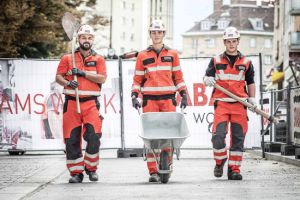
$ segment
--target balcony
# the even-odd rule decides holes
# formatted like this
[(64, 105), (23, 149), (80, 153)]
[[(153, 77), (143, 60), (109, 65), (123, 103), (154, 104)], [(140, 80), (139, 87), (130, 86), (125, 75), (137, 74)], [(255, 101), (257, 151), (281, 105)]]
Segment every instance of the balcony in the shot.
[(300, 0), (291, 0), (291, 4), (290, 15), (300, 15)]
[(293, 50), (300, 50), (300, 32), (293, 32), (291, 33), (290, 42), (290, 49)]

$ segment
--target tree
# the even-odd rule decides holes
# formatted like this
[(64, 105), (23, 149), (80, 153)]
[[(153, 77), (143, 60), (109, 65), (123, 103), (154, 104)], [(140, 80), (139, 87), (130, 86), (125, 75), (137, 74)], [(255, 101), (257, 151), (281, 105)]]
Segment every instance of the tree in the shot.
[(79, 0), (68, 0), (70, 1), (58, 0), (0, 0), (0, 44), (1, 42), (0, 51), (0, 57), (9, 57), (46, 58), (56, 57), (62, 54), (65, 50), (67, 46), (66, 36), (61, 25), (61, 19), (64, 13), (68, 11), (79, 14), (75, 9), (81, 1)]

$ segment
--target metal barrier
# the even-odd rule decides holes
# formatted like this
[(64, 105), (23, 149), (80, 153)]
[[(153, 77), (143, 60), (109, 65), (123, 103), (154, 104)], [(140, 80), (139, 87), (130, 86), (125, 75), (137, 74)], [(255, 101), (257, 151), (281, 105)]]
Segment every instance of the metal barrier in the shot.
[[(23, 59), (0, 59), (1, 70), (0, 73), (0, 151), (5, 151), (10, 149), (18, 151), (29, 150), (47, 151), (48, 150), (64, 150), (64, 145), (62, 135), (62, 115), (63, 95), (60, 91), (58, 96), (53, 96), (56, 90), (61, 91), (62, 87), (55, 84), (54, 79), (59, 60)], [(143, 148), (143, 143), (139, 136), (139, 116), (137, 112), (131, 105), (130, 93), (135, 64), (135, 60), (106, 60), (108, 77), (107, 81), (102, 88), (102, 95), (99, 99), (101, 106), (101, 113), (105, 118), (102, 129), (103, 133), (101, 140), (101, 148), (108, 149), (119, 149), (124, 152), (125, 150)], [(212, 88), (206, 88), (203, 83), (202, 79), (210, 59), (207, 57), (198, 57), (196, 58), (185, 58), (181, 59), (181, 65), (188, 90), (189, 102), (186, 117), (191, 134), (191, 137), (184, 143), (183, 148), (194, 149), (204, 149), (211, 148), (211, 134), (206, 127), (213, 121), (213, 108), (211, 98)], [(249, 117), (253, 126), (248, 132), (245, 143), (246, 148), (260, 147), (261, 143), (259, 133), (260, 129), (260, 118), (249, 111)], [(254, 78), (257, 85), (257, 94), (259, 91), (261, 60), (259, 55), (247, 55), (254, 65), (257, 76)], [(5, 95), (9, 99), (2, 99)], [(49, 123), (47, 128), (44, 122)]]
[(275, 124), (270, 123), (262, 118), (262, 128), (261, 132), (262, 138), (262, 156), (265, 157), (265, 152), (281, 152), (282, 155), (294, 155), (299, 159), (300, 137), (300, 86), (292, 87), (289, 84), (288, 87), (280, 90), (271, 90), (266, 92), (262, 92), (261, 104), (261, 108), (278, 118), (279, 118), (279, 123)]

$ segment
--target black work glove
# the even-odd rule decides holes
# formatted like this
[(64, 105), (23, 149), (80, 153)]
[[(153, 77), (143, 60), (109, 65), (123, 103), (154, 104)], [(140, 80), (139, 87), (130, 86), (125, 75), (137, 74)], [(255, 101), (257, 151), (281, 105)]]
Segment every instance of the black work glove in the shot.
[(183, 90), (180, 92), (181, 98), (182, 96), (180, 107), (181, 108), (185, 109), (187, 106), (188, 105), (186, 92), (187, 91)]
[(86, 75), (86, 73), (85, 72), (81, 70), (76, 68), (72, 68), (72, 70), (69, 70), (67, 74), (68, 75), (75, 75), (83, 77), (87, 76)]
[(137, 93), (133, 92), (131, 96), (132, 100), (132, 106), (136, 109), (141, 108), (141, 105), (137, 98), (138, 94), (137, 96)]
[(67, 85), (72, 88), (74, 89), (78, 87), (78, 82), (73, 80), (71, 81), (69, 81)]

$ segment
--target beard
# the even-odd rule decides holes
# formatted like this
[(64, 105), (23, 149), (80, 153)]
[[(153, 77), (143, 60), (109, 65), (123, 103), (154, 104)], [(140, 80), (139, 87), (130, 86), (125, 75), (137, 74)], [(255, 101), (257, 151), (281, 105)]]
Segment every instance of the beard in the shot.
[(92, 45), (88, 42), (83, 42), (85, 43), (80, 43), (80, 48), (86, 51), (91, 49)]

